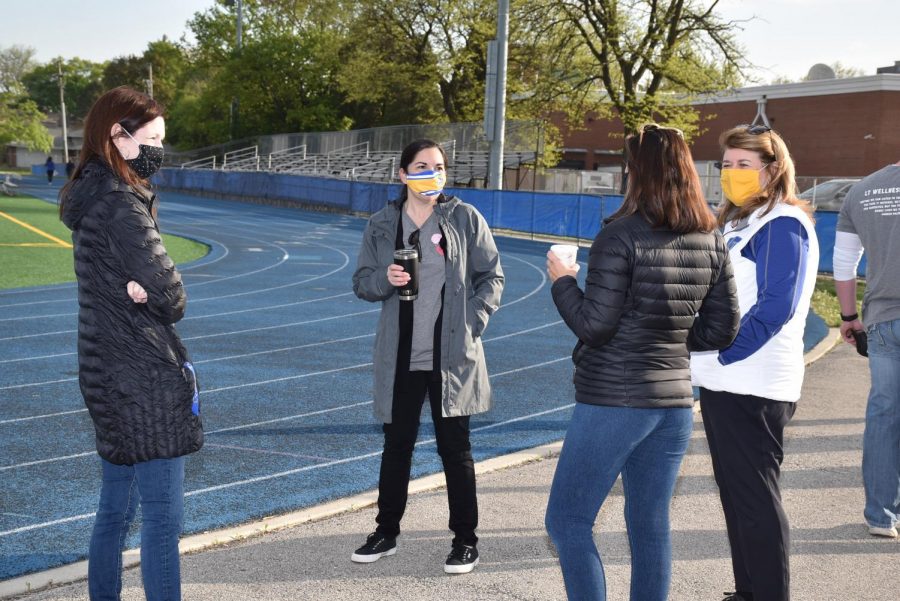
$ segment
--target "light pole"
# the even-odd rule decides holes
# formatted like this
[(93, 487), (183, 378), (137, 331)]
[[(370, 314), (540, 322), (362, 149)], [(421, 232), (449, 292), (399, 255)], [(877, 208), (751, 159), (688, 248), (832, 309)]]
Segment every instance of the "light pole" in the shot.
[(60, 57), (58, 61), (58, 82), (60, 95), (62, 130), (62, 134), (64, 154), (64, 162), (68, 163), (69, 159), (67, 135), (67, 126), (66, 109), (64, 95), (64, 79), (62, 71), (62, 61)]
[[(236, 0), (236, 45), (237, 53), (240, 53), (242, 46), (242, 0)], [(238, 123), (239, 107), (239, 100), (236, 95), (232, 100), (231, 111), (231, 140), (236, 137)]]
[(496, 60), (495, 69), (496, 74), (494, 111), (493, 116), (493, 128), (490, 151), (488, 187), (492, 189), (503, 189), (503, 163), (505, 128), (505, 104), (507, 69), (508, 32), (509, 14), (509, 0), (498, 0), (497, 32), (495, 56)]
[(145, 81), (147, 86), (148, 94), (152, 100), (154, 97), (154, 88), (153, 71), (153, 67), (151, 62), (148, 66), (149, 78)]

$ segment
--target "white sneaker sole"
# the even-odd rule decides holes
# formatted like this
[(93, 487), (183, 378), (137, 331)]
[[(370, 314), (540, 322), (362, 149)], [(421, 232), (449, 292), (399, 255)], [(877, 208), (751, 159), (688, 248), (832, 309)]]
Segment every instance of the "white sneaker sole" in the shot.
[(888, 528), (868, 526), (868, 530), (869, 534), (874, 536), (886, 538), (898, 538), (898, 532), (896, 528)]
[(355, 553), (351, 555), (351, 561), (358, 563), (373, 563), (383, 557), (394, 555), (397, 551), (397, 547), (396, 546), (386, 551), (381, 553), (365, 555), (362, 555)]
[(470, 573), (479, 563), (480, 558), (476, 558), (475, 561), (470, 564), (462, 565), (449, 565), (445, 564), (444, 569), (445, 573), (450, 574), (461, 574)]

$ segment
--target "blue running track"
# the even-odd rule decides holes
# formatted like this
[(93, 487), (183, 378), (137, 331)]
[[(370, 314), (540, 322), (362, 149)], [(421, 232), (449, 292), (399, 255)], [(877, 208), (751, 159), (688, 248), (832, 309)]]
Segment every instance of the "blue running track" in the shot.
[[(189, 297), (187, 316), (177, 327), (194, 360), (201, 384), (206, 446), (187, 461), (185, 529), (190, 534), (310, 506), (376, 487), (382, 435), (371, 408), (371, 352), (379, 305), (356, 300), (350, 285), (365, 219), (163, 193), (160, 216), (164, 231), (201, 240), (212, 246), (209, 256), (181, 268)], [(93, 429), (78, 390), (76, 346), (77, 306), (74, 284), (0, 292), (0, 580), (85, 558), (99, 489), (99, 461), (94, 449)], [(492, 319), (483, 339), (495, 395), (495, 409), (472, 419), (474, 456), (480, 460), (563, 438), (573, 401), (570, 354), (574, 339), (552, 305), (544, 266), (547, 244), (498, 237), (507, 280), (502, 308)], [(413, 473), (416, 477), (440, 471), (427, 404)], [(25, 192), (54, 199), (58, 186), (26, 187)], [(139, 542), (136, 530), (127, 543), (132, 548)]]

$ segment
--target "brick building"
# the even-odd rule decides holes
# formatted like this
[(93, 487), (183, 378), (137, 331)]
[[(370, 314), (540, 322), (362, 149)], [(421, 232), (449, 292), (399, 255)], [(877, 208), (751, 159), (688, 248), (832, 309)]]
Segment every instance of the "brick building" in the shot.
[[(744, 88), (699, 100), (694, 106), (699, 110), (703, 133), (691, 143), (695, 161), (714, 161), (720, 158), (717, 138), (722, 131), (734, 125), (751, 122), (757, 114), (758, 104), (763, 108), (773, 128), (784, 137), (797, 165), (798, 176), (863, 176), (900, 159), (900, 73), (880, 73), (876, 75), (851, 78), (822, 80)], [(597, 119), (589, 115), (584, 122), (585, 130), (573, 131), (563, 130), (564, 152), (560, 167), (590, 170), (605, 166), (621, 164), (621, 123), (617, 120)]]

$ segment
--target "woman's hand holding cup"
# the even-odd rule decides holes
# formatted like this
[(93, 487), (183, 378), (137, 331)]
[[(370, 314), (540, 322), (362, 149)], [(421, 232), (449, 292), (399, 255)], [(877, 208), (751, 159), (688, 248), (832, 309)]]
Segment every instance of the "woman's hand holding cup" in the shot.
[(405, 271), (402, 266), (395, 264), (388, 265), (387, 273), (387, 277), (390, 284), (396, 287), (402, 287), (409, 283), (411, 278), (410, 274)]
[(577, 262), (577, 253), (578, 247), (574, 245), (557, 244), (551, 247), (547, 254), (547, 265), (548, 273), (552, 282), (555, 282), (559, 277), (568, 276), (576, 277), (579, 269)]

